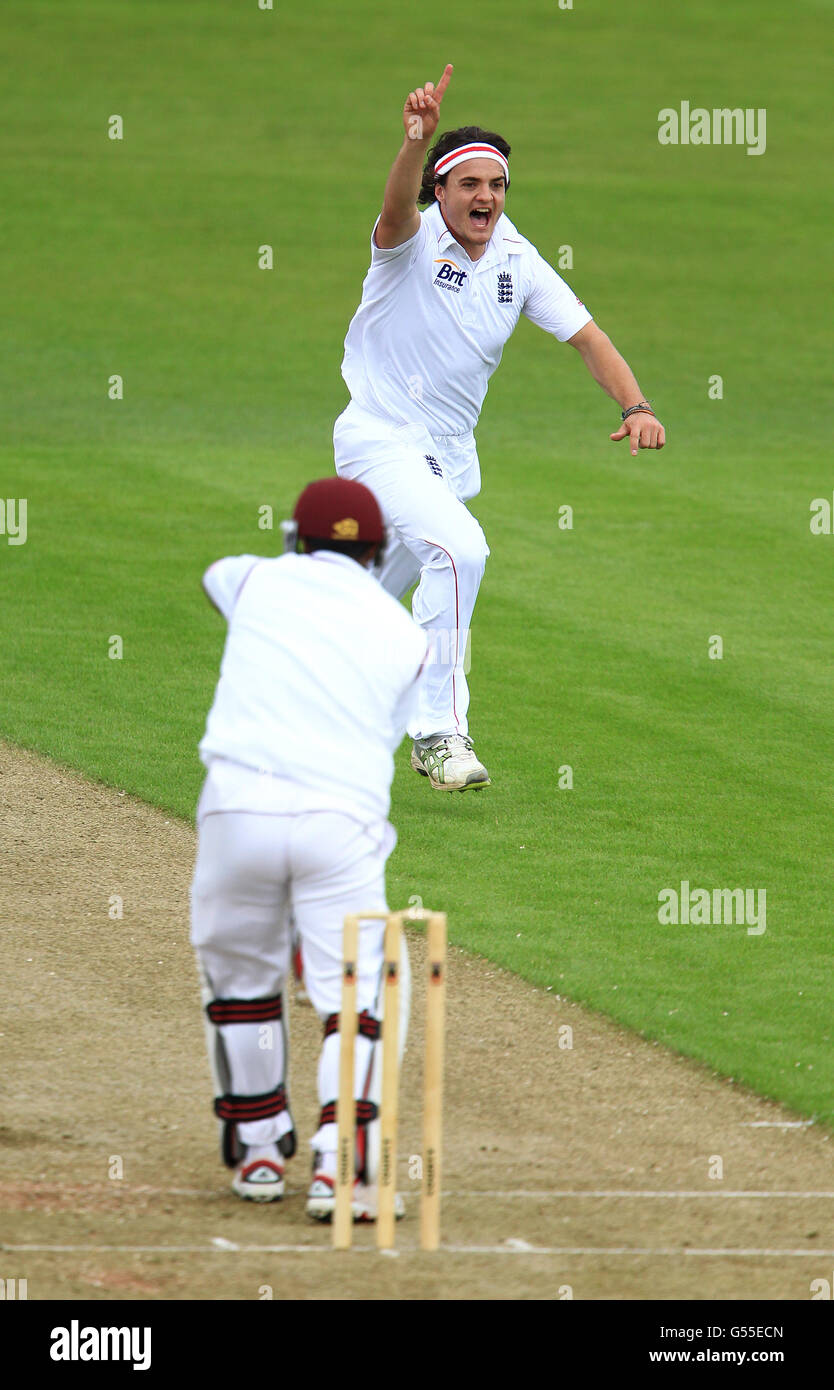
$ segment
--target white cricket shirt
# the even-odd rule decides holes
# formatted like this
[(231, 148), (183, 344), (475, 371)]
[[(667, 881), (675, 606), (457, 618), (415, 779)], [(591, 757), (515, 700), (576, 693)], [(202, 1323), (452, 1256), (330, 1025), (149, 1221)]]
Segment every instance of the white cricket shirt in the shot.
[(428, 651), (426, 635), (371, 574), (352, 559), (322, 550), (311, 556), (291, 554), (265, 559), (248, 554), (219, 560), (203, 576), (204, 589), (229, 624), (217, 689), (199, 754), (212, 774), (211, 810), (255, 810), (281, 812), (340, 810), (364, 822), (374, 822), (388, 815), (394, 752), (404, 735)]
[(397, 423), (421, 423), (435, 436), (469, 433), (476, 425), (491, 375), (499, 363), (504, 346), (522, 314), (563, 342), (583, 327), (593, 317), (572, 290), (503, 213), (481, 258), (473, 263), (446, 226), (437, 202), (421, 213), (420, 228), (413, 238), (392, 250), (379, 249), (371, 237), (371, 265), (363, 285), (362, 300), (347, 332), (342, 372), (353, 399), (362, 407)]

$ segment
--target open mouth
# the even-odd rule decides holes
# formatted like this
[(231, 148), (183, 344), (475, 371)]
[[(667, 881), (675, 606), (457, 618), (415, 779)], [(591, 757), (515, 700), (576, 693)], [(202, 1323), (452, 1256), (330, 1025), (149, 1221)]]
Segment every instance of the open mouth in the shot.
[(489, 224), (491, 214), (488, 209), (479, 209), (475, 208), (470, 213), (470, 223), (480, 229), (485, 229)]

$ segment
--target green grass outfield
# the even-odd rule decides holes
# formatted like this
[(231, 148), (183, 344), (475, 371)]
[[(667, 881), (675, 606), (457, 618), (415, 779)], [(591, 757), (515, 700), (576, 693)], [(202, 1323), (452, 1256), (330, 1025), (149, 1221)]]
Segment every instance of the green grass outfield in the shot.
[[(831, 186), (824, 143), (831, 86), (823, 65), (831, 3), (705, 0), (695, 10), (648, 1), (578, 0), (569, 12), (549, 0), (480, 0), (448, 12), (327, 0), (261, 12), (254, 0), (3, 0), (4, 135), (0, 496), (28, 498), (28, 542), (0, 548), (0, 734), (184, 816), (192, 815), (202, 773), (195, 752), (216, 678), (224, 629), (199, 592), (201, 570), (218, 555), (276, 547), (279, 535), (257, 530), (258, 506), (286, 515), (305, 480), (332, 470), (331, 423), (347, 399), (339, 374), (342, 341), (368, 262), (368, 236), (399, 136), (399, 110), (407, 89), (456, 62), (443, 124), (479, 121), (505, 132), (515, 148), (508, 213), (551, 260), (569, 243), (575, 266), (566, 276), (632, 364), (670, 429), (667, 450), (635, 460), (607, 440), (617, 416), (575, 355), (523, 321), (493, 382), (478, 434), (485, 488), (474, 506), (492, 547), (473, 632), (472, 727), (495, 784), (482, 796), (435, 796), (399, 756), (393, 815), (401, 839), (388, 873), (392, 904), (416, 895), (449, 911), (452, 939), (546, 987), (573, 997), (807, 1114), (834, 1121), (831, 901), (834, 870), (833, 537), (810, 535), (809, 502), (834, 488), (828, 429)], [(751, 158), (742, 147), (662, 147), (656, 138), (659, 109), (691, 105), (767, 108), (767, 153)], [(767, 889), (767, 933), (755, 938), (739, 926), (660, 926), (657, 893), (685, 879), (695, 886)], [(275, 269), (257, 269), (257, 248), (274, 246)], [(108, 400), (108, 377), (124, 376), (124, 400)], [(110, 115), (124, 117), (124, 140), (106, 138)], [(575, 508), (572, 532), (555, 524), (563, 503)], [(710, 375), (723, 376), (724, 399), (707, 398)], [(724, 660), (707, 659), (711, 635), (723, 637)], [(557, 768), (572, 765), (574, 789), (559, 789)], [(124, 640), (123, 660), (107, 659), (111, 634)]]

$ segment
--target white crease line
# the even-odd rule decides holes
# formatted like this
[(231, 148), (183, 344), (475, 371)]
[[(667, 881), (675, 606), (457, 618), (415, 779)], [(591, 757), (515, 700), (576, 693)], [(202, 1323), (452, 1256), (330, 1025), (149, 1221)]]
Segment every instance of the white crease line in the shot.
[[(526, 1255), (560, 1257), (630, 1257), (783, 1258), (834, 1259), (834, 1250), (805, 1249), (733, 1248), (652, 1247), (541, 1247), (511, 1240), (504, 1245), (441, 1245), (439, 1253), (457, 1255)], [(317, 1246), (296, 1244), (264, 1245), (236, 1245), (229, 1242), (222, 1244), (173, 1246), (93, 1245), (66, 1245), (0, 1244), (0, 1250), (12, 1253), (83, 1254), (155, 1254), (159, 1255), (202, 1254), (260, 1255), (265, 1254), (314, 1254), (330, 1256), (333, 1252), (330, 1244)], [(397, 1246), (397, 1253), (408, 1254), (421, 1253), (415, 1245)], [(352, 1248), (356, 1253), (377, 1254), (375, 1246), (356, 1246)]]
[[(746, 1190), (722, 1190), (718, 1188), (714, 1190), (541, 1190), (455, 1190), (441, 1193), (444, 1199), (471, 1199), (478, 1198), (501, 1199), (604, 1199), (608, 1198), (657, 1199), (745, 1198), (752, 1199), (834, 1199), (834, 1191), (803, 1191), (781, 1190), (764, 1191)], [(416, 1198), (420, 1195), (418, 1190), (412, 1195)]]
[(799, 1129), (813, 1125), (815, 1121), (810, 1119), (803, 1121), (796, 1121), (792, 1122), (782, 1121), (777, 1122), (773, 1121), (742, 1122), (743, 1127), (771, 1127), (787, 1129)]
[(195, 1253), (208, 1254), (312, 1253), (317, 1254), (328, 1253), (331, 1246), (291, 1244), (259, 1246), (238, 1244), (224, 1240), (222, 1244), (180, 1245), (74, 1245), (0, 1244), (0, 1251), (19, 1253), (48, 1253), (99, 1254), (116, 1253), (139, 1254), (145, 1253), (174, 1255)]
[(557, 1256), (588, 1256), (679, 1257), (683, 1256), (706, 1257), (754, 1258), (777, 1257), (785, 1258), (806, 1257), (829, 1259), (834, 1257), (834, 1250), (743, 1248), (714, 1249), (710, 1248), (674, 1247), (641, 1248), (625, 1247), (539, 1247), (521, 1242), (502, 1246), (456, 1246), (444, 1244), (440, 1247), (445, 1253), (462, 1254), (523, 1254)]

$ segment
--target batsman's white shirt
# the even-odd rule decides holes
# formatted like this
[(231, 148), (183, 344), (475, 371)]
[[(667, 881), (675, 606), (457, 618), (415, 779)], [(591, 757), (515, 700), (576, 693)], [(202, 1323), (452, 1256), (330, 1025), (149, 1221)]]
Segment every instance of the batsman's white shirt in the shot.
[(199, 754), (212, 774), (205, 785), (212, 805), (201, 804), (201, 812), (246, 810), (287, 814), (335, 810), (369, 824), (384, 821), (389, 811), (394, 752), (401, 741), (416, 697), (427, 651), (426, 635), (402, 607), (354, 560), (325, 550), (311, 555), (290, 554), (266, 559), (248, 554), (219, 560), (203, 575), (204, 590), (229, 624), (220, 677)]
[(357, 405), (396, 424), (415, 423), (425, 426), (434, 437), (467, 434), (477, 422), (491, 375), (500, 362), (503, 348), (522, 314), (563, 342), (580, 330), (592, 317), (573, 291), (504, 214), (500, 218), (482, 258), (472, 262), (445, 223), (438, 203), (420, 213), (420, 228), (412, 239), (393, 249), (379, 249), (371, 237), (371, 265), (363, 285), (362, 300), (347, 332), (342, 374)]

